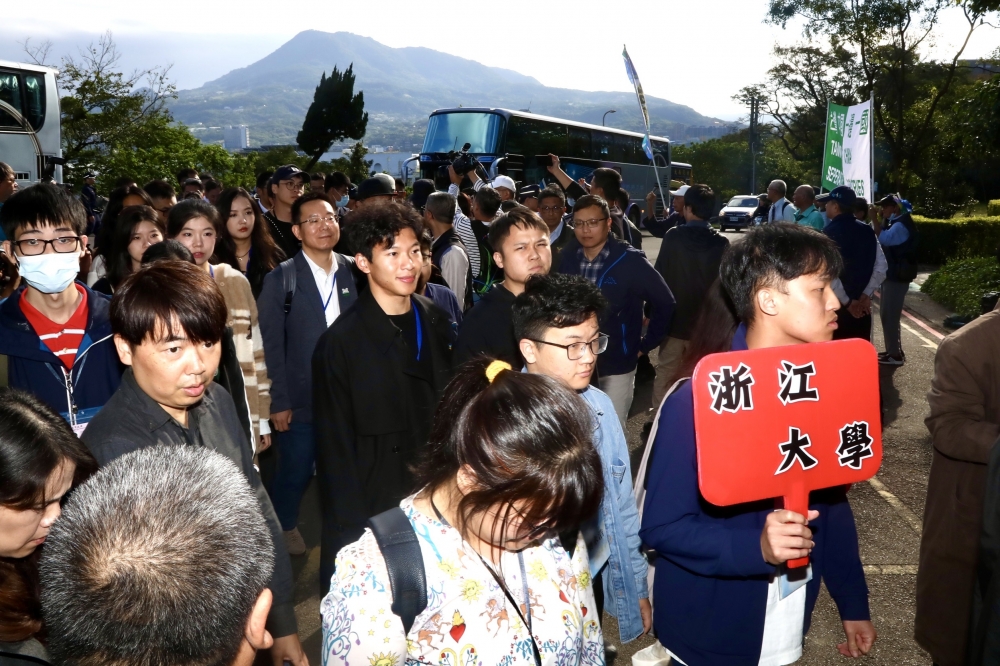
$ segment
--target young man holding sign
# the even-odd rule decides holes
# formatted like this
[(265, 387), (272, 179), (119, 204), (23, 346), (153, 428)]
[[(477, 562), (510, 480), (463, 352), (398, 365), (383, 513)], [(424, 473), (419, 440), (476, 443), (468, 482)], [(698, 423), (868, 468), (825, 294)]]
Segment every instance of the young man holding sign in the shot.
[[(677, 662), (691, 666), (713, 665), (780, 666), (794, 662), (801, 657), (803, 639), (822, 579), (838, 606), (847, 638), (837, 649), (845, 656), (859, 657), (870, 650), (876, 635), (869, 616), (868, 593), (858, 552), (856, 529), (844, 486), (811, 493), (808, 515), (774, 508), (774, 499), (725, 507), (711, 505), (700, 493), (692, 382), (686, 381), (667, 398), (660, 410), (648, 476), (641, 539), (658, 553), (654, 586), (654, 625), (658, 638)], [(758, 227), (727, 251), (720, 268), (721, 279), (741, 322), (731, 343), (734, 351), (831, 341), (840, 303), (830, 286), (843, 267), (836, 245), (812, 229), (783, 224)], [(769, 396), (754, 392), (754, 380), (741, 364), (725, 382), (733, 390), (715, 395), (725, 411), (759, 408)], [(792, 428), (775, 476), (791, 468), (809, 469), (817, 464), (808, 436)], [(787, 562), (809, 556), (811, 567), (789, 568)], [(808, 382), (799, 377), (794, 393), (809, 392)], [(732, 447), (748, 445), (734, 437)]]

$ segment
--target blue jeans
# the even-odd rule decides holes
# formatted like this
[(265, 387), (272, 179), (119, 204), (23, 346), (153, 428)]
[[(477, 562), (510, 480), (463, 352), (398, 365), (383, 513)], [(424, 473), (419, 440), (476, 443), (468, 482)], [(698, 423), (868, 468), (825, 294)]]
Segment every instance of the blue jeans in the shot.
[(312, 424), (293, 420), (287, 432), (276, 432), (277, 463), (272, 486), (271, 498), (276, 515), (284, 531), (289, 531), (297, 527), (301, 501), (309, 481), (313, 474), (316, 456)]

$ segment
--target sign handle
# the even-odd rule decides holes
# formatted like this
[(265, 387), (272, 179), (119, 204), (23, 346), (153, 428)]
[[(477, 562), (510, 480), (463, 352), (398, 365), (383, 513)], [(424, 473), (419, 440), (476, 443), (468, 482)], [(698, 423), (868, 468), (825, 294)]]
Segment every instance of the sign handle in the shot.
[[(783, 508), (800, 514), (804, 516), (808, 517), (809, 505), (808, 506), (809, 494), (802, 483), (796, 483), (790, 494), (783, 497)], [(787, 561), (787, 568), (800, 568), (808, 565), (809, 561), (809, 556), (800, 558)]]

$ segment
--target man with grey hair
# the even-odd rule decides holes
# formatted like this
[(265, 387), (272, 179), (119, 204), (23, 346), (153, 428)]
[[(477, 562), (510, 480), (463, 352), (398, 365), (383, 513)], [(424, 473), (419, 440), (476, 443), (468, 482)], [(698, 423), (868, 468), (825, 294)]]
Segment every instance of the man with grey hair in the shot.
[(812, 186), (808, 185), (801, 185), (793, 192), (793, 202), (797, 210), (794, 214), (794, 220), (796, 224), (813, 228), (819, 231), (823, 229), (825, 222), (822, 215), (815, 206), (815, 192)]
[(250, 666), (258, 649), (267, 649), (273, 641), (265, 626), (272, 595), (267, 587), (274, 564), (271, 536), (255, 495), (240, 469), (222, 454), (186, 446), (160, 446), (133, 451), (106, 465), (71, 495), (48, 537), (40, 567), (42, 605), (53, 663), (105, 666), (216, 664), (224, 666)]
[(786, 222), (791, 223), (795, 223), (794, 213), (796, 212), (795, 207), (785, 198), (787, 191), (787, 184), (782, 180), (775, 179), (769, 184), (767, 190), (767, 196), (771, 204), (768, 214), (768, 223)]
[(472, 276), (469, 258), (464, 244), (455, 231), (454, 222), (457, 205), (455, 197), (445, 192), (434, 192), (428, 196), (423, 209), (424, 220), (433, 237), (432, 252), (432, 264), (439, 269), (446, 284), (455, 294), (464, 311), (472, 305)]

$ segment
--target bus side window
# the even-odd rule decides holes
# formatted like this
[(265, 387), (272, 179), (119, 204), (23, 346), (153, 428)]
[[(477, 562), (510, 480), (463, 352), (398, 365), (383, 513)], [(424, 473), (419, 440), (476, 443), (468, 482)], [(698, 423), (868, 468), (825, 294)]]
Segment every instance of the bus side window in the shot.
[[(18, 76), (15, 72), (0, 71), (0, 99), (14, 107), (19, 112), (23, 112), (22, 107), (20, 81)], [(21, 128), (20, 124), (6, 111), (0, 110), (0, 127), (8, 127)]]
[(26, 100), (26, 104), (23, 112), (25, 117), (36, 132), (41, 129), (45, 121), (46, 100), (45, 93), (45, 80), (43, 74), (31, 73), (24, 73), (24, 88)]

